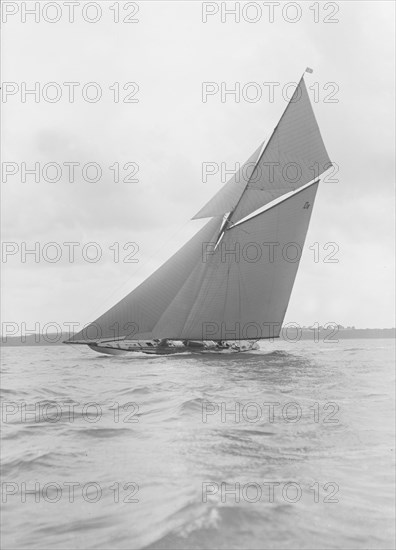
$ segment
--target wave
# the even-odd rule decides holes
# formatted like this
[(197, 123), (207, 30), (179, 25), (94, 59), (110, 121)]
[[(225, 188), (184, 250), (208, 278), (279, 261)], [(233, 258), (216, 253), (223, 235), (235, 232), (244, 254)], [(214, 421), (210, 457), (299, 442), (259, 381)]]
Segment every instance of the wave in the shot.
[[(23, 474), (30, 473), (35, 473), (38, 469), (43, 468), (47, 472), (53, 468), (57, 468), (59, 464), (63, 464), (66, 458), (64, 453), (50, 452), (37, 452), (29, 451), (24, 457), (4, 458), (3, 456), (2, 467), (2, 477), (14, 475), (16, 477)], [(67, 459), (71, 460), (79, 458), (85, 454), (82, 452), (67, 452)]]
[(179, 407), (179, 412), (182, 413), (190, 413), (201, 412), (202, 410), (202, 406), (207, 400), (201, 397), (197, 397), (184, 401)]
[(102, 439), (114, 438), (131, 432), (131, 428), (121, 427), (123, 428), (109, 428), (91, 427), (86, 428), (80, 428), (74, 431), (73, 433), (78, 436), (90, 437), (91, 438)]

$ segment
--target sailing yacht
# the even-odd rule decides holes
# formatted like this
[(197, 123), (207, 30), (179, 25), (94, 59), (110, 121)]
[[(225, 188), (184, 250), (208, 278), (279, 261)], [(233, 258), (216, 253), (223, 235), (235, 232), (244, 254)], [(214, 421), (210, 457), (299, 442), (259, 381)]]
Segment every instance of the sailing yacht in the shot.
[(332, 166), (320, 133), (308, 94), (303, 74), (283, 114), (268, 140), (259, 146), (251, 156), (226, 184), (198, 212), (192, 219), (210, 218), (208, 222), (177, 252), (149, 277), (123, 299), (64, 343), (87, 345), (95, 351), (111, 355), (123, 353), (140, 352), (151, 354), (169, 354), (189, 351), (201, 353), (214, 352), (242, 352), (257, 349), (259, 340), (279, 337), (301, 256), (321, 175)]

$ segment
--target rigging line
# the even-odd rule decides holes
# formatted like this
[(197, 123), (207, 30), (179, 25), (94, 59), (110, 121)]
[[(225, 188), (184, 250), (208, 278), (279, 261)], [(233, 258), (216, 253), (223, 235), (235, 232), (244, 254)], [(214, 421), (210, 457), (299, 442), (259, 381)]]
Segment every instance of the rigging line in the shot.
[[(211, 289), (211, 283), (216, 282), (216, 273), (219, 268), (218, 256), (217, 258), (215, 255), (210, 258), (211, 268), (211, 278), (203, 279), (202, 281), (194, 303), (195, 309), (192, 309), (183, 327), (183, 332), (186, 328), (186, 330), (193, 325), (198, 317), (198, 313), (202, 310), (202, 306), (206, 303), (207, 298)], [(217, 282), (217, 288), (212, 292), (215, 297), (223, 285), (224, 281), (224, 278), (219, 278)], [(206, 267), (206, 271), (210, 268)], [(220, 259), (220, 266), (221, 264), (221, 257)], [(216, 254), (219, 254), (218, 250)], [(215, 273), (213, 276), (213, 271)]]
[(228, 215), (224, 225), (226, 231), (227, 230), (228, 230), (231, 223), (231, 219), (233, 214), (237, 208), (242, 199), (255, 172), (259, 162), (267, 147), (269, 140), (267, 140), (267, 142), (263, 144), (263, 149), (257, 160), (256, 159), (255, 165), (247, 181), (243, 191), (240, 197), (233, 209)]
[[(192, 308), (202, 287), (203, 281), (203, 274), (206, 266), (202, 263), (201, 267), (198, 263), (192, 270), (180, 288), (176, 295), (170, 303), (152, 328), (152, 332), (158, 329), (158, 325), (161, 323), (168, 313), (170, 309), (183, 291), (185, 290), (190, 281), (192, 277), (197, 277), (197, 283), (196, 285), (198, 289), (194, 294), (195, 298), (192, 302), (191, 309), (184, 314), (184, 318), (181, 323), (180, 334), (183, 334), (188, 320), (191, 314)], [(200, 270), (197, 274), (196, 271), (200, 266)], [(201, 278), (201, 282), (199, 285), (198, 283)]]
[(241, 265), (239, 263), (238, 269), (239, 267), (239, 276), (240, 274), (239, 280), (239, 284), (242, 285), (243, 290), (244, 294), (244, 299), (246, 304), (247, 303), (248, 304), (248, 308), (250, 311), (251, 307), (251, 303), (249, 299), (249, 294), (248, 294), (244, 278), (243, 278), (241, 269)]
[(277, 129), (279, 125), (286, 113), (292, 101), (294, 96), (300, 85), (304, 77), (305, 70), (297, 84), (296, 88), (293, 93), (293, 94), (288, 103), (277, 124), (274, 128), (269, 138), (266, 142), (264, 147), (259, 156), (255, 164), (255, 166), (247, 182), (243, 192), (235, 206), (228, 216), (226, 223), (229, 225), (231, 222), (232, 215), (236, 210), (243, 197), (256, 170), (269, 144), (273, 138)]
[[(212, 282), (208, 279), (205, 280), (204, 273), (199, 284), (199, 287), (196, 293), (194, 302), (193, 303), (190, 312), (188, 313), (181, 330), (182, 335), (184, 331), (195, 322), (197, 308), (196, 305), (199, 298), (200, 298), (201, 302), (205, 300), (209, 291), (209, 283)], [(210, 258), (208, 263), (204, 266), (203, 273), (207, 272), (209, 268), (209, 264), (213, 261), (214, 256)], [(203, 298), (201, 297), (201, 293), (203, 296)], [(212, 234), (212, 239), (214, 236)]]
[[(202, 304), (205, 304), (207, 298), (209, 294), (210, 289), (210, 285), (216, 278), (214, 275), (214, 277), (203, 280), (198, 294), (197, 295), (197, 302), (199, 300), (200, 306), (202, 310)], [(224, 280), (220, 278), (218, 282), (218, 287), (214, 292), (214, 296), (216, 296), (218, 291), (220, 290)], [(190, 319), (190, 326), (197, 318), (197, 312), (199, 312), (199, 308), (196, 308), (194, 314)], [(212, 267), (212, 271), (211, 275), (213, 275), (213, 271), (217, 272), (218, 268), (218, 263)]]
[[(277, 240), (279, 237), (279, 226), (280, 216), (280, 212), (279, 210), (275, 213), (277, 213), (276, 218), (276, 228), (275, 232), (276, 238)], [(268, 297), (272, 296), (273, 292), (274, 283), (275, 281), (275, 276), (273, 272), (270, 286), (270, 290), (268, 293)], [(268, 306), (268, 301), (267, 304)], [(282, 321), (283, 323), (283, 318)]]
[(238, 318), (241, 319), (242, 317), (242, 312), (241, 303), (242, 305), (241, 298), (241, 281), (240, 270), (241, 272), (240, 264), (238, 264), (238, 306)]
[(294, 96), (304, 78), (305, 71), (304, 71), (291, 97), (278, 122), (274, 128), (272, 133), (268, 140), (267, 141), (265, 147), (260, 156), (258, 160), (259, 163), (261, 159), (263, 157), (264, 153), (268, 146), (271, 141), (272, 140), (276, 130), (281, 122), (287, 111), (290, 106)]
[(231, 262), (228, 266), (227, 272), (227, 276), (225, 294), (224, 304), (223, 306), (222, 319), (226, 318), (225, 317), (225, 312), (227, 304), (227, 298), (229, 290), (229, 283), (231, 267)]

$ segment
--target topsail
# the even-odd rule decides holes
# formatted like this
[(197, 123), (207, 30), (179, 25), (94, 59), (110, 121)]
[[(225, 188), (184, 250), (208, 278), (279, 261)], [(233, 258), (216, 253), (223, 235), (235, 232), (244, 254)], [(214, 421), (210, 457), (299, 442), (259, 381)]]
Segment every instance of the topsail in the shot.
[[(232, 221), (236, 222), (255, 210), (283, 195), (299, 188), (318, 177), (332, 165), (323, 142), (309, 98), (304, 80), (302, 77), (291, 99), (279, 122), (256, 163), (239, 194), (235, 195), (233, 203), (229, 199), (229, 187), (231, 180), (220, 190), (194, 218), (205, 217), (233, 212)], [(250, 164), (257, 154), (257, 150), (249, 160)], [(242, 173), (245, 173), (242, 166)]]
[(318, 177), (331, 166), (312, 108), (305, 84), (302, 78), (272, 135), (265, 145), (260, 145), (233, 178), (199, 211), (194, 218), (212, 218), (196, 235), (150, 277), (98, 319), (70, 339), (69, 343), (88, 343), (126, 340), (161, 339), (210, 340), (216, 341), (265, 338), (278, 336), (287, 308), (302, 252), (319, 181)]

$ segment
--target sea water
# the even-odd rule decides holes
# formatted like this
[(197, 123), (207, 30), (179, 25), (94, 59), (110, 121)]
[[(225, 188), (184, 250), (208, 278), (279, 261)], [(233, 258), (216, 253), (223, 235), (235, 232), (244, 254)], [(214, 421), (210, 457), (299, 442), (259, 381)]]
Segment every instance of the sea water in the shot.
[(390, 338), (330, 342), (263, 342), (258, 352), (229, 355), (202, 355), (188, 354), (155, 357), (131, 354), (124, 356), (102, 356), (81, 346), (15, 347), (2, 348), (2, 548), (88, 549), (92, 548), (275, 549), (386, 549), (394, 548), (394, 343)]

